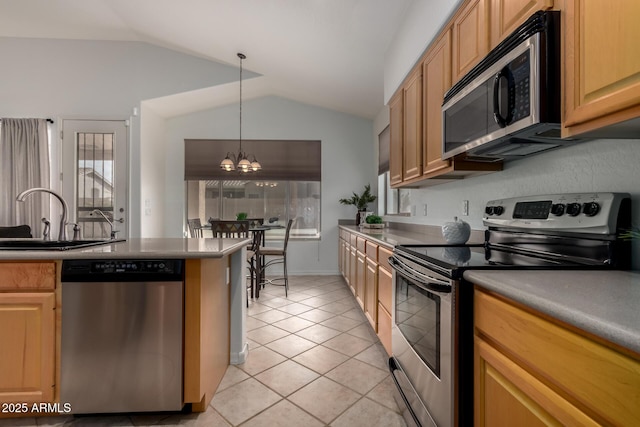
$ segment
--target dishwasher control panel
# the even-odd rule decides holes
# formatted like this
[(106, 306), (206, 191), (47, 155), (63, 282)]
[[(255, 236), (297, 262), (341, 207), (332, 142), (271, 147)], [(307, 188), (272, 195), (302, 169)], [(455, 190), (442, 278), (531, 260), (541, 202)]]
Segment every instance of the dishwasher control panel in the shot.
[(182, 276), (184, 268), (184, 260), (178, 259), (141, 259), (97, 260), (67, 260), (63, 261), (62, 272), (62, 281), (71, 281), (84, 280), (97, 281), (98, 279), (105, 280), (119, 280), (122, 278), (137, 280), (141, 279), (148, 280), (174, 280)]

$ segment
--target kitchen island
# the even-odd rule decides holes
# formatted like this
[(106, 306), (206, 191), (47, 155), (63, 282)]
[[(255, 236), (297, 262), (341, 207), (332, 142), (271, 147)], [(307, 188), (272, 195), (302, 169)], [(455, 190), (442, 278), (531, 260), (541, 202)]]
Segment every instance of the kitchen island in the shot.
[(247, 356), (246, 330), (244, 322), (246, 310), (245, 268), (247, 239), (213, 239), (147, 238), (136, 239), (79, 249), (61, 251), (53, 250), (0, 251), (0, 340), (3, 344), (0, 353), (0, 404), (12, 404), (0, 413), (0, 417), (20, 416), (26, 412), (37, 416), (31, 410), (33, 404), (52, 404), (42, 414), (64, 408), (64, 402), (60, 402), (61, 368), (61, 333), (64, 308), (61, 281), (62, 262), (66, 260), (132, 260), (177, 259), (184, 260), (184, 274), (183, 403), (191, 406), (192, 411), (205, 411), (229, 364), (242, 364)]

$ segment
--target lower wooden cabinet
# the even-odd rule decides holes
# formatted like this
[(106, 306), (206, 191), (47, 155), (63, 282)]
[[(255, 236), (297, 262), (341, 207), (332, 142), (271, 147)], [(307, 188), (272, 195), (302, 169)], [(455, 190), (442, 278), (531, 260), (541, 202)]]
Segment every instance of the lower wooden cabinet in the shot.
[(53, 402), (55, 389), (55, 304), (56, 298), (53, 292), (32, 293), (8, 293), (0, 294), (0, 403), (28, 403)]
[(229, 266), (229, 256), (222, 258), (200, 259), (186, 259), (185, 271), (184, 382), (184, 403), (192, 403), (193, 412), (201, 412), (206, 410), (229, 364), (230, 346), (230, 284), (227, 280), (226, 270)]
[(521, 425), (531, 426), (544, 425), (618, 425), (623, 426), (640, 425), (640, 360), (632, 355), (622, 353), (614, 348), (595, 341), (575, 330), (530, 310), (476, 288), (474, 299), (475, 336), (474, 373), (475, 425), (495, 427)]
[[(341, 272), (370, 324), (376, 333), (388, 353), (391, 354), (391, 317), (392, 289), (393, 289), (391, 268), (388, 259), (392, 254), (392, 250), (379, 244), (377, 240), (370, 240), (354, 233), (341, 229), (339, 242), (342, 261), (342, 267)], [(358, 242), (353, 247), (346, 242)]]
[(378, 290), (378, 266), (376, 262), (367, 257), (366, 261), (365, 282), (364, 314), (376, 333), (378, 330), (377, 320)]

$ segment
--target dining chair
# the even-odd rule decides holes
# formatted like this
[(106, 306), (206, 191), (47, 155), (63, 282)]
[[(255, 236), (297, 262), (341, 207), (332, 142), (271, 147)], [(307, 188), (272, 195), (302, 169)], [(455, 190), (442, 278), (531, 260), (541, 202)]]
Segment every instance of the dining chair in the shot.
[(197, 218), (193, 219), (188, 219), (188, 226), (190, 234), (190, 237), (195, 238), (201, 238), (203, 237), (202, 226), (200, 218)]
[(16, 226), (0, 226), (0, 238), (32, 238), (31, 229), (29, 225), (20, 225)]
[[(259, 233), (254, 233), (253, 235), (251, 244), (247, 247), (247, 255), (246, 257), (248, 265), (250, 280), (247, 289), (250, 293), (250, 297), (253, 298), (256, 287), (259, 282), (259, 275), (262, 269), (261, 264), (260, 252), (261, 237)], [(247, 308), (248, 306), (248, 298), (247, 300)]]
[[(277, 286), (285, 286), (285, 297), (288, 297), (288, 282), (287, 259), (287, 250), (290, 233), (294, 220), (290, 219), (287, 224), (284, 240), (284, 244), (282, 248), (270, 247), (261, 247), (259, 250), (259, 255), (265, 261), (260, 267), (259, 277), (262, 277), (262, 275), (268, 267), (279, 264), (283, 264), (283, 276), (265, 280), (256, 286), (264, 286), (266, 284), (271, 284)], [(273, 282), (282, 280), (283, 284)], [(271, 257), (273, 258), (267, 261), (267, 257)]]
[(259, 226), (264, 225), (264, 218), (249, 218), (245, 219), (250, 222), (249, 223), (250, 228), (258, 227)]
[(218, 237), (227, 238), (249, 238), (249, 220), (210, 220), (212, 233), (214, 238)]

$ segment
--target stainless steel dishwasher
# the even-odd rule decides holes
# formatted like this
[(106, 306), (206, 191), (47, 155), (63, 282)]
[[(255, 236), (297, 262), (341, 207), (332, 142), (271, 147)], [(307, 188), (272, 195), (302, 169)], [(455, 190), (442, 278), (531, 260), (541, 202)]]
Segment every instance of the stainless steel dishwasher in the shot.
[(63, 260), (62, 275), (61, 401), (71, 405), (71, 412), (77, 414), (164, 411), (182, 410), (184, 260), (164, 260)]

